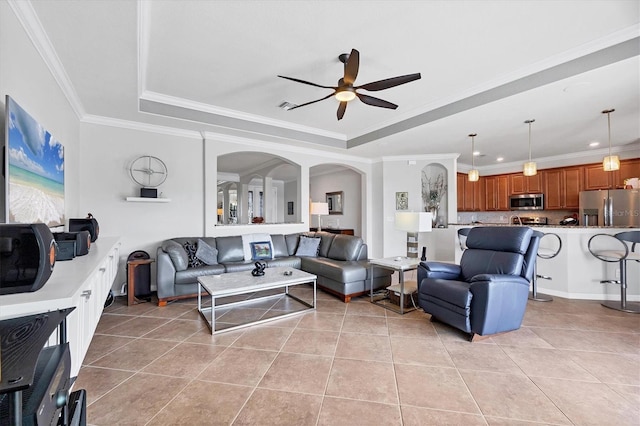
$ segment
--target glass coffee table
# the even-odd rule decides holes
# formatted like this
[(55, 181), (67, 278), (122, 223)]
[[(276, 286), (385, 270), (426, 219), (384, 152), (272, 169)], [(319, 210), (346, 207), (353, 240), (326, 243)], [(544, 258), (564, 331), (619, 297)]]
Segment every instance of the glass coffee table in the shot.
[(399, 306), (392, 304), (387, 295), (383, 296), (375, 296), (373, 290), (373, 284), (370, 289), (370, 297), (371, 303), (377, 304), (396, 313), (402, 314), (418, 309), (415, 306), (405, 309), (404, 304), (405, 297), (409, 296), (418, 289), (414, 288), (405, 287), (404, 272), (417, 269), (421, 259), (416, 258), (402, 257), (388, 257), (390, 258), (374, 259), (369, 260), (371, 277), (373, 277), (373, 266), (375, 266), (399, 272)]
[[(198, 311), (205, 320), (212, 334), (220, 333), (284, 318), (314, 310), (316, 306), (316, 276), (297, 269), (285, 267), (266, 268), (263, 276), (256, 277), (252, 276), (251, 271), (228, 273), (198, 277), (199, 288), (198, 295)], [(283, 293), (229, 303), (216, 305), (216, 299), (225, 297), (234, 296), (281, 288), (285, 289), (284, 295), (297, 301), (308, 307), (307, 309), (249, 322), (216, 331), (215, 316), (215, 309), (218, 308), (235, 306), (254, 302), (265, 299), (282, 297)], [(289, 293), (289, 287), (308, 283), (313, 283), (312, 303), (307, 302)], [(211, 306), (202, 306), (202, 289), (209, 295)]]

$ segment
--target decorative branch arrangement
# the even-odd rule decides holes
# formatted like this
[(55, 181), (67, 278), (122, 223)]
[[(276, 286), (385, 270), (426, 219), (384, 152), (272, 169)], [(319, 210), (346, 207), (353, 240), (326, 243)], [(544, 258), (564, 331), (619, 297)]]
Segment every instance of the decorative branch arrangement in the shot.
[(444, 181), (444, 177), (443, 173), (438, 174), (435, 181), (423, 171), (422, 174), (422, 197), (425, 207), (438, 207), (448, 188)]

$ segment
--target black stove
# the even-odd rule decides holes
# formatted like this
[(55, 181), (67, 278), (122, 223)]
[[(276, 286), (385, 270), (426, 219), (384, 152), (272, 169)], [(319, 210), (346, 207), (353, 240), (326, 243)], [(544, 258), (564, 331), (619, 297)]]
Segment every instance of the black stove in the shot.
[(526, 225), (548, 225), (548, 217), (531, 217), (517, 216), (513, 216), (512, 219), (512, 224), (521, 225), (519, 224)]

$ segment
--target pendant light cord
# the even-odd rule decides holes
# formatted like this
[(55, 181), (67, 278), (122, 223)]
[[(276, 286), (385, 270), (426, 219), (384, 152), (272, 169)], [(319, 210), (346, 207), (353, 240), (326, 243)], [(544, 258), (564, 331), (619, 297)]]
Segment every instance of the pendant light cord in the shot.
[(531, 162), (531, 126), (534, 121), (535, 123), (535, 119), (531, 119), (525, 121), (529, 126), (529, 133), (528, 137), (529, 143), (529, 162)]

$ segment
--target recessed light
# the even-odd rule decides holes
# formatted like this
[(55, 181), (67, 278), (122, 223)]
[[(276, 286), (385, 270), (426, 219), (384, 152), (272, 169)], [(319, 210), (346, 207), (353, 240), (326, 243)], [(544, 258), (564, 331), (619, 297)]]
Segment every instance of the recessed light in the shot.
[(475, 156), (479, 156), (480, 154), (480, 152), (478, 151), (474, 151), (473, 154)]
[(600, 143), (596, 141), (589, 143), (590, 148), (591, 147), (595, 147), (599, 146)]
[(504, 159), (504, 157), (499, 157), (495, 160), (498, 162), (502, 162)]

